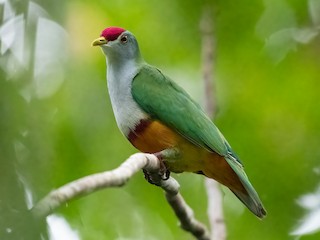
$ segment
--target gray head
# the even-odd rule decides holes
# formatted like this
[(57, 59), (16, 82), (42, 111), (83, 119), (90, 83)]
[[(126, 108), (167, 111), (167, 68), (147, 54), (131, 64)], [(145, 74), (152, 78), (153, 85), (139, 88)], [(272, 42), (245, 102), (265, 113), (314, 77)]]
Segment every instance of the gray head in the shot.
[(100, 46), (107, 58), (109, 63), (113, 63), (126, 61), (126, 60), (138, 62), (142, 60), (140, 53), (139, 47), (137, 41), (132, 33), (122, 28), (116, 27), (110, 27), (103, 30), (99, 38), (95, 40), (92, 44), (92, 46)]

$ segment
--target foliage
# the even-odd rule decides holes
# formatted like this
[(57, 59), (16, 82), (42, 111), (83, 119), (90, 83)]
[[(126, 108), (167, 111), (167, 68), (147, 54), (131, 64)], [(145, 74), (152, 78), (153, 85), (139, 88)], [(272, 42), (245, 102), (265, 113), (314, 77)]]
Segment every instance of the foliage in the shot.
[[(1, 186), (0, 191), (0, 239), (18, 239), (22, 236), (33, 239), (45, 234), (45, 223), (34, 223), (26, 212), (33, 204), (52, 189), (79, 177), (92, 173), (114, 168), (135, 151), (120, 133), (116, 126), (107, 92), (105, 80), (105, 61), (102, 53), (89, 45), (105, 27), (112, 25), (121, 26), (131, 31), (137, 36), (143, 55), (148, 62), (159, 67), (181, 85), (201, 103), (202, 97), (199, 20), (204, 6), (213, 9), (216, 42), (215, 65), (216, 97), (219, 111), (215, 121), (244, 163), (246, 171), (268, 210), (268, 217), (261, 222), (242, 206), (236, 198), (225, 188), (225, 210), (229, 239), (281, 239), (294, 238), (291, 233), (306, 234), (310, 231), (294, 231), (303, 217), (319, 210), (319, 205), (308, 205), (306, 213), (297, 203), (300, 196), (315, 191), (318, 195), (320, 147), (320, 110), (318, 102), (320, 58), (319, 49), (319, 4), (316, 0), (302, 1), (248, 0), (240, 1), (157, 1), (153, 0), (75, 1), (12, 1), (2, 0), (0, 4), (2, 11), (0, 30), (1, 59), (0, 64), (0, 135)], [(123, 188), (105, 190), (70, 203), (48, 222), (52, 228), (54, 220), (65, 218), (79, 239), (193, 239), (177, 227), (177, 221), (166, 202), (161, 190), (149, 185), (141, 174), (136, 176)], [(182, 194), (200, 220), (206, 222), (206, 196), (202, 177), (194, 174), (184, 173), (176, 176), (181, 185)], [(314, 233), (300, 237), (304, 239), (319, 239), (319, 231)]]

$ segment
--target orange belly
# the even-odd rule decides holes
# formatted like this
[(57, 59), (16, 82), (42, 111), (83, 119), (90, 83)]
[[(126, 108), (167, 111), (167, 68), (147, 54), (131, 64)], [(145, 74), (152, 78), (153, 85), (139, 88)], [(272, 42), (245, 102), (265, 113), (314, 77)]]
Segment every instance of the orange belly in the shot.
[(185, 171), (194, 172), (200, 171), (201, 161), (203, 153), (203, 149), (195, 145), (186, 139), (178, 133), (165, 125), (158, 121), (151, 121), (147, 122), (140, 122), (140, 126), (143, 125), (143, 127), (139, 127), (138, 131), (136, 130), (128, 136), (130, 142), (138, 149), (142, 152), (151, 153), (156, 153), (166, 149), (175, 147), (179, 149), (180, 157), (179, 159), (165, 159), (166, 164), (170, 171), (177, 172), (181, 172)]
[(141, 123), (140, 127), (130, 134), (129, 139), (134, 146), (142, 152), (149, 153), (156, 153), (169, 148), (176, 147), (179, 149), (180, 155), (179, 159), (165, 159), (166, 165), (170, 171), (177, 172), (200, 172), (210, 178), (214, 179), (233, 190), (245, 191), (238, 177), (223, 157), (216, 153), (205, 149), (192, 143), (175, 131), (158, 121), (146, 121)]
[(138, 149), (143, 152), (150, 153), (154, 153), (162, 151), (162, 150), (176, 146), (181, 139), (179, 135), (166, 126), (162, 124), (158, 121), (146, 121), (144, 122), (140, 122), (140, 126), (145, 125), (141, 129), (135, 130), (133, 135), (129, 136), (130, 142)]

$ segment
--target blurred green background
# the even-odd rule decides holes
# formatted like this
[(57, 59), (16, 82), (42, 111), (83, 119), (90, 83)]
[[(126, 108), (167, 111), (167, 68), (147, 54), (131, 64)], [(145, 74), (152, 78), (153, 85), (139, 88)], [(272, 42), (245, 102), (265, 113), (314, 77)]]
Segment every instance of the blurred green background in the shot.
[[(199, 102), (203, 104), (203, 84), (201, 78), (201, 39), (199, 24), (203, 8), (212, 9), (215, 41), (215, 63), (214, 70), (218, 110), (215, 121), (218, 126), (245, 164), (245, 169), (268, 211), (268, 217), (261, 222), (249, 212), (228, 190), (224, 188), (224, 208), (228, 239), (319, 239), (320, 217), (320, 120), (320, 109), (318, 99), (320, 87), (320, 39), (319, 35), (320, 19), (320, 2), (316, 0), (245, 0), (241, 1), (141, 0), (26, 1), (1, 0), (0, 5), (0, 165), (0, 239), (149, 239), (193, 239), (190, 235), (179, 228), (177, 220), (165, 200), (162, 190), (147, 183), (142, 174), (137, 174), (122, 188), (104, 190), (71, 202), (62, 208), (45, 222), (34, 221), (28, 214), (28, 210), (40, 199), (52, 190), (68, 182), (86, 175), (114, 168), (136, 151), (121, 134), (117, 128), (107, 92), (105, 76), (105, 60), (100, 50), (89, 46), (106, 26), (121, 26), (133, 32), (138, 39), (142, 53), (147, 62), (160, 68), (182, 86)], [(181, 192), (199, 220), (208, 223), (206, 212), (207, 199), (202, 176), (188, 173), (174, 175), (181, 185)], [(64, 233), (57, 237), (57, 232)]]

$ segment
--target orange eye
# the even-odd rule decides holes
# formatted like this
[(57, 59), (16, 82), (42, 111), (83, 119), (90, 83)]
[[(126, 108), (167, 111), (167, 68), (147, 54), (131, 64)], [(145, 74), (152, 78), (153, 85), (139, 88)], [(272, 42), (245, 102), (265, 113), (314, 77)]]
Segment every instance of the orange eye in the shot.
[(128, 39), (129, 38), (125, 35), (121, 37), (120, 41), (123, 43), (127, 43)]

